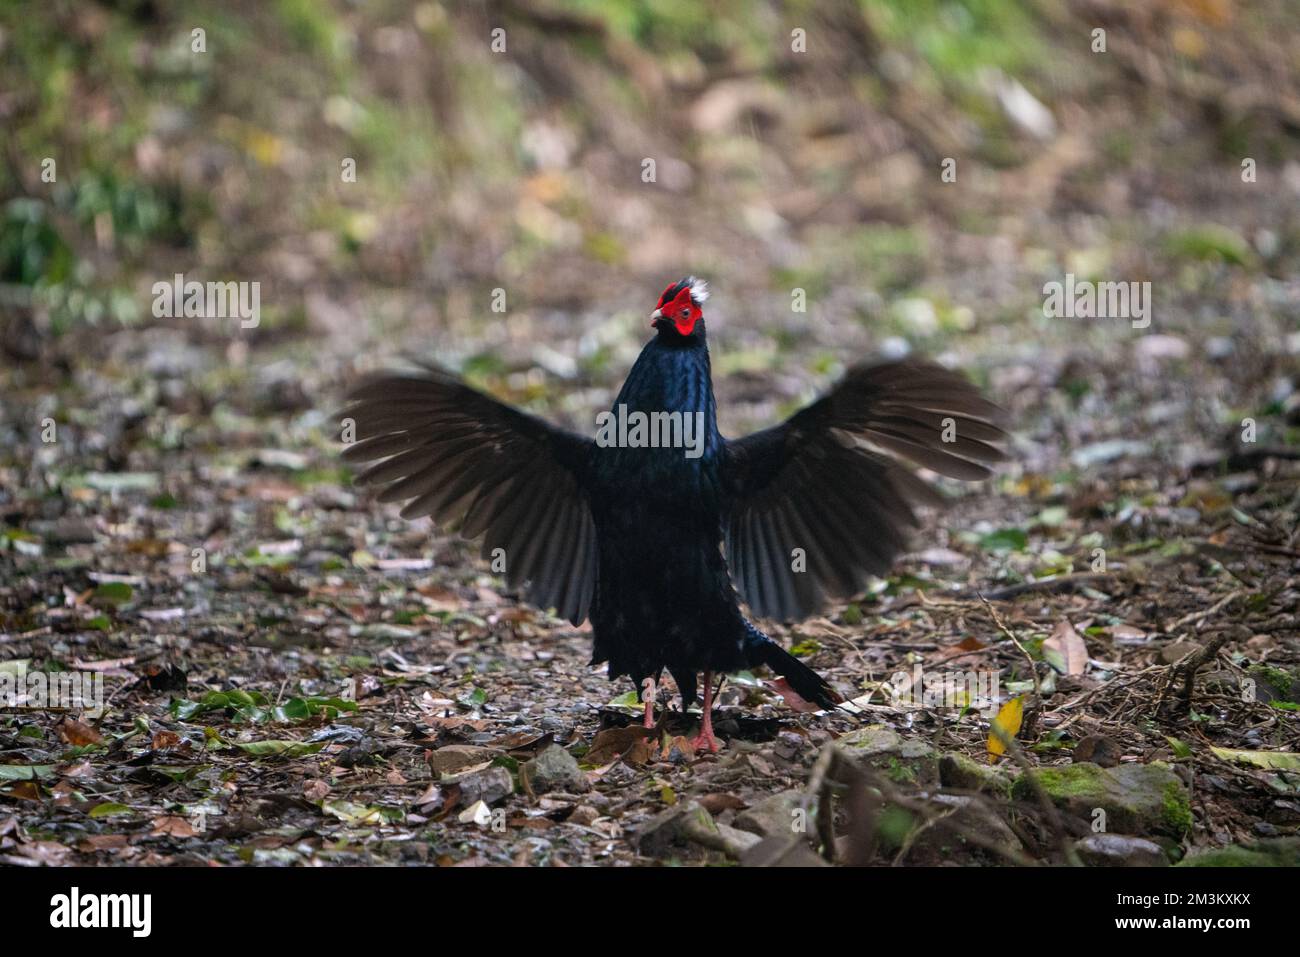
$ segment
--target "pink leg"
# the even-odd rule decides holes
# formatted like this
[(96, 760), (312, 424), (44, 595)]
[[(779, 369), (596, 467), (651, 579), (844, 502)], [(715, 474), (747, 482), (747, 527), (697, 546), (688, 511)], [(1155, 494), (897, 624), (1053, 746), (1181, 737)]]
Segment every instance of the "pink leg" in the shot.
[(644, 702), (644, 727), (651, 730), (655, 725), (654, 713), (655, 703), (655, 699), (653, 695), (646, 694)]
[(700, 733), (693, 743), (696, 750), (707, 749), (714, 754), (718, 752), (719, 746), (713, 734), (711, 718), (713, 691), (713, 674), (710, 670), (704, 673), (703, 712), (703, 719)]

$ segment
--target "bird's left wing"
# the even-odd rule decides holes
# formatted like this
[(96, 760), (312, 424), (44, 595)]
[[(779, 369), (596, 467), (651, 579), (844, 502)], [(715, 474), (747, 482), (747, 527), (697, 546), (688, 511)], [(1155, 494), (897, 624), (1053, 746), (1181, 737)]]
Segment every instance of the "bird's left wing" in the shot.
[(986, 464), (1004, 457), (995, 444), (1007, 437), (996, 423), (1003, 413), (962, 376), (925, 360), (909, 359), (854, 367), (831, 392), (777, 426), (725, 444), (722, 478), (727, 500), (725, 546), (732, 577), (741, 596), (758, 615), (785, 621), (803, 618), (821, 609), (832, 598), (849, 598), (863, 589), (869, 576), (885, 573), (917, 521), (914, 504), (941, 505), (942, 498), (894, 457), (903, 458), (942, 475), (969, 480), (988, 476)]
[(358, 475), (357, 483), (380, 486), (379, 501), (405, 503), (400, 515), (406, 519), (429, 515), (443, 528), (458, 529), (463, 538), (483, 537), (482, 557), (504, 557), (506, 580), (538, 608), (553, 608), (576, 626), (586, 617), (596, 582), (596, 534), (583, 483), (591, 440), (556, 427), (479, 392), (446, 371), (426, 366), (421, 373), (376, 375), (354, 389), (341, 415), (354, 421), (355, 441), (342, 453), (345, 460), (363, 462), (383, 459)]

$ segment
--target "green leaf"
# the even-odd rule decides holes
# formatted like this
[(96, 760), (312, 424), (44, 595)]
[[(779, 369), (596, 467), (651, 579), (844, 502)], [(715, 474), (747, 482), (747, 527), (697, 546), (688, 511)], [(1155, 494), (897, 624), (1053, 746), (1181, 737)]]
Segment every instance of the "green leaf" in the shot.
[(486, 703), (488, 699), (487, 693), (484, 689), (475, 687), (469, 694), (463, 696), (459, 699), (459, 703), (467, 707), (479, 707)]
[(1174, 736), (1166, 735), (1166, 739), (1170, 746), (1175, 756), (1179, 758), (1186, 758), (1192, 756), (1192, 750), (1186, 743)]
[(639, 700), (637, 691), (633, 690), (626, 693), (608, 702), (607, 707), (614, 708), (628, 709), (634, 711), (641, 711), (643, 708), (643, 703)]
[(25, 781), (48, 777), (54, 772), (54, 765), (36, 765), (0, 764), (0, 781)]
[(334, 697), (308, 696), (291, 698), (283, 704), (272, 709), (271, 716), (276, 722), (289, 723), (306, 720), (321, 714), (331, 719), (337, 716), (339, 712), (350, 712), (358, 710), (355, 701)]
[(1033, 520), (1033, 524), (1049, 527), (1055, 527), (1063, 524), (1068, 517), (1068, 509), (1063, 506), (1052, 506), (1042, 510)]
[(206, 693), (201, 699), (195, 700), (173, 699), (169, 707), (173, 716), (180, 720), (187, 720), (196, 716), (216, 711), (233, 711), (236, 718), (251, 723), (259, 723), (267, 720), (271, 712), (266, 708), (267, 698), (258, 691), (249, 692), (236, 689), (222, 692), (214, 691)]
[(98, 585), (93, 596), (96, 600), (114, 605), (118, 605), (130, 601), (133, 595), (133, 588), (125, 582), (103, 582)]
[(981, 537), (979, 541), (980, 547), (988, 551), (997, 552), (1022, 551), (1026, 549), (1028, 542), (1028, 537), (1024, 529), (1014, 528), (1004, 528), (987, 534)]
[(89, 817), (97, 819), (117, 815), (132, 813), (132, 809), (128, 806), (124, 804), (113, 802), (106, 802), (98, 805), (89, 812)]
[(281, 756), (291, 758), (313, 754), (321, 750), (324, 746), (324, 742), (312, 743), (288, 740), (279, 740), (270, 739), (261, 741), (245, 742), (229, 742), (236, 747), (251, 755), (259, 757), (266, 756)]

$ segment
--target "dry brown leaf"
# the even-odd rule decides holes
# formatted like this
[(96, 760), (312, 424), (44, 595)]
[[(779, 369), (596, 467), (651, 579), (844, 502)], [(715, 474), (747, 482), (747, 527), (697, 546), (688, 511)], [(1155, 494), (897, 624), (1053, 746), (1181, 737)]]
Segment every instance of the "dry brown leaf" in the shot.
[(737, 810), (747, 807), (746, 802), (734, 794), (727, 792), (719, 792), (705, 795), (697, 799), (698, 803), (712, 814), (716, 815), (726, 810)]
[(319, 779), (313, 779), (304, 782), (303, 789), (303, 794), (308, 800), (315, 801), (320, 801), (329, 795), (331, 790), (330, 786), (326, 781)]
[(784, 678), (778, 678), (770, 683), (771, 687), (779, 693), (792, 710), (803, 713), (810, 713), (823, 710), (820, 705), (808, 701), (799, 695)]
[(605, 765), (621, 757), (630, 764), (643, 763), (649, 759), (655, 750), (650, 740), (654, 734), (653, 730), (634, 725), (619, 728), (608, 728), (597, 733), (589, 750), (583, 758), (583, 763), (590, 765)]
[(152, 740), (152, 747), (156, 750), (162, 750), (174, 747), (179, 744), (181, 740), (179, 736), (173, 732), (165, 730), (160, 730), (154, 733)]
[(1045, 651), (1055, 651), (1060, 657), (1062, 663), (1059, 670), (1068, 675), (1082, 675), (1086, 669), (1089, 655), (1086, 644), (1070, 622), (1064, 618), (1055, 627), (1051, 635), (1044, 641), (1042, 646)]
[(60, 738), (73, 746), (82, 746), (98, 744), (103, 741), (102, 735), (90, 726), (71, 718), (66, 718), (60, 724), (58, 729)]
[(166, 815), (152, 819), (153, 829), (152, 833), (156, 835), (186, 838), (195, 836), (195, 830), (188, 820), (178, 816)]

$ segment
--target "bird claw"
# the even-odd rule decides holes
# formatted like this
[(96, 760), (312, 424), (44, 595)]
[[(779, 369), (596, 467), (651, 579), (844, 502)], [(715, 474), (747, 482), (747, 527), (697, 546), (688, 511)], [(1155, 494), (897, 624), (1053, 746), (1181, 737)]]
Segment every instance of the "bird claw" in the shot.
[(692, 746), (697, 752), (705, 750), (715, 754), (719, 752), (720, 748), (718, 743), (711, 733), (706, 733), (702, 732), (691, 741)]

